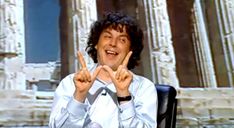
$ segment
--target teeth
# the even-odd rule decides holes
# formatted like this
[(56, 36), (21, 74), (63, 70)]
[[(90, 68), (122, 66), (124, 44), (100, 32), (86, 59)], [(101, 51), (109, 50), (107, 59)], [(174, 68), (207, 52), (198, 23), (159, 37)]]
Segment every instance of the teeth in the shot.
[(108, 54), (112, 54), (116, 55), (118, 53), (111, 51), (107, 51)]

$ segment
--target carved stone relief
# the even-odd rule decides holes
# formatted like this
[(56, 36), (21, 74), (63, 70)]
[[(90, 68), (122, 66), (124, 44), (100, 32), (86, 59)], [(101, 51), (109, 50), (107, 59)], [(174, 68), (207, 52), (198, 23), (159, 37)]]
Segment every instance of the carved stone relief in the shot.
[[(77, 53), (77, 50), (81, 51), (86, 61), (88, 67), (90, 67), (93, 65), (93, 61), (85, 51), (88, 36), (90, 29), (91, 24), (97, 19), (96, 5), (96, 1), (94, 0), (88, 0), (82, 1), (84, 0), (73, 0), (72, 3), (72, 8), (73, 14), (72, 18), (73, 34), (74, 52), (75, 57)], [(77, 59), (75, 61), (75, 65), (79, 65)], [(78, 70), (76, 69), (80, 67), (75, 67), (75, 70)]]
[(24, 49), (24, 31), (23, 16), (23, 1), (9, 0), (1, 0), (0, 3), (0, 56), (0, 60), (1, 58), (0, 65), (1, 65), (0, 72), (0, 78), (1, 80), (0, 85), (0, 89), (21, 89), (25, 89), (25, 77), (22, 69), (23, 69), (24, 64), (25, 60)]
[(175, 66), (175, 58), (174, 51), (172, 46), (171, 35), (170, 25), (169, 23), (167, 11), (166, 2), (165, 0), (156, 0), (150, 1), (144, 0), (145, 11), (146, 15), (146, 19), (148, 31), (149, 44), (151, 48), (151, 57), (152, 59), (151, 64), (153, 75), (153, 79), (155, 83), (163, 84), (167, 84), (171, 85), (175, 87), (179, 87), (178, 79), (176, 75)]

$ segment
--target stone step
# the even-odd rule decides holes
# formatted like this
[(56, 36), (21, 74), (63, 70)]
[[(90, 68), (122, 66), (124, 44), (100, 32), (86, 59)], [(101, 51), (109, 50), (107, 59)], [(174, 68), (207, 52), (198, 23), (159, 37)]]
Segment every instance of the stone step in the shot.
[(48, 121), (45, 120), (45, 121), (38, 120), (38, 121), (27, 119), (29, 120), (25, 120), (23, 121), (21, 120), (17, 121), (19, 120), (14, 120), (0, 121), (1, 128), (49, 128), (48, 125)]
[(177, 115), (180, 115), (184, 117), (199, 118), (230, 118), (230, 119), (234, 117), (234, 108), (230, 107), (226, 108), (214, 108), (198, 107), (200, 108), (192, 107), (182, 107), (184, 108), (178, 107)]
[(25, 99), (10, 99), (6, 100), (4, 99), (0, 99), (0, 108), (1, 110), (16, 109), (27, 109), (42, 108), (51, 108), (52, 102), (52, 100), (41, 100)]
[(234, 108), (234, 97), (219, 97), (215, 98), (209, 97), (200, 98), (188, 97), (184, 97), (179, 99), (178, 100), (178, 106), (185, 107), (205, 107), (209, 108), (213, 107), (220, 108), (225, 107), (223, 108), (228, 107)]
[(50, 113), (50, 109), (46, 108), (47, 109), (41, 108), (35, 108), (29, 109), (21, 108), (19, 109), (14, 109), (0, 110), (0, 126), (13, 126), (20, 125), (18, 126), (29, 125), (34, 125), (43, 126), (48, 125), (49, 117)]
[(53, 100), (53, 92), (36, 92), (28, 90), (23, 91), (21, 90), (0, 90), (0, 127), (15, 127), (36, 126), (47, 126), (48, 124), (51, 107)]
[(178, 99), (186, 97), (184, 98), (207, 98), (205, 97), (214, 98), (225, 97), (229, 97), (233, 98), (234, 96), (234, 88), (181, 88), (177, 90), (177, 97)]
[(179, 116), (177, 116), (176, 127), (177, 128), (206, 128), (204, 127), (213, 128), (234, 128), (234, 120), (227, 119), (223, 118), (209, 119), (211, 118), (186, 118)]
[[(1, 116), (0, 120), (15, 119), (18, 117), (18, 119), (23, 120), (24, 118), (27, 119), (40, 119), (47, 118), (49, 116), (50, 110), (51, 109), (38, 109), (34, 108), (36, 109), (14, 109), (0, 110), (0, 118)], [(2, 118), (3, 117), (5, 118)]]
[(41, 91), (37, 91), (35, 94), (37, 99), (51, 100), (53, 100), (54, 94), (54, 92), (49, 92)]
[(9, 99), (36, 99), (35, 92), (31, 90), (0, 90), (0, 99), (6, 99), (4, 100)]
[(0, 99), (38, 99), (53, 100), (54, 92), (37, 91), (36, 92), (31, 90), (0, 90)]
[(217, 119), (225, 119), (230, 120), (234, 118), (234, 92), (233, 88), (229, 88), (209, 89), (198, 88), (188, 89), (183, 89), (183, 88), (178, 90), (178, 94), (177, 97), (178, 101), (177, 108), (177, 115), (178, 117), (187, 118), (192, 118), (193, 120), (204, 119), (210, 119), (208, 120)]

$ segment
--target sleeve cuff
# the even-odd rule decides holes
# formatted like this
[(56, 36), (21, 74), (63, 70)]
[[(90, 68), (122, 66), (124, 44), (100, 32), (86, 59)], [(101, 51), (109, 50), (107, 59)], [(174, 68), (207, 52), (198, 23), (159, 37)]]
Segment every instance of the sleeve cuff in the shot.
[(123, 120), (133, 117), (135, 115), (135, 111), (134, 106), (133, 99), (128, 102), (124, 103), (120, 105), (119, 104), (120, 116), (122, 120)]
[(84, 117), (87, 111), (88, 105), (85, 104), (78, 101), (73, 98), (69, 101), (69, 102), (67, 106), (67, 108), (68, 112), (74, 115), (75, 116), (77, 116)]

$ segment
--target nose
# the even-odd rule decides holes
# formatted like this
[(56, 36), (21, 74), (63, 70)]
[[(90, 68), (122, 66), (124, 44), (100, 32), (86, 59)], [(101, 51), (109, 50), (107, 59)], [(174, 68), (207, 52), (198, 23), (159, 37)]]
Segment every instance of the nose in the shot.
[(110, 46), (111, 46), (115, 47), (117, 44), (117, 39), (116, 38), (112, 38), (114, 39), (110, 40), (110, 44), (109, 42)]

